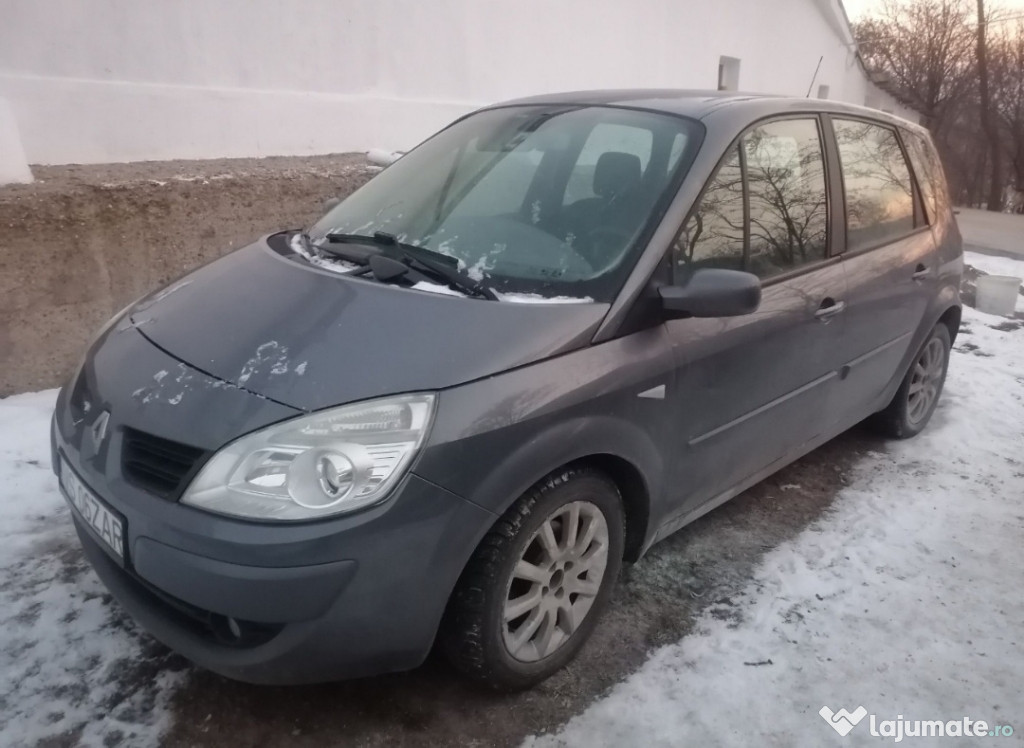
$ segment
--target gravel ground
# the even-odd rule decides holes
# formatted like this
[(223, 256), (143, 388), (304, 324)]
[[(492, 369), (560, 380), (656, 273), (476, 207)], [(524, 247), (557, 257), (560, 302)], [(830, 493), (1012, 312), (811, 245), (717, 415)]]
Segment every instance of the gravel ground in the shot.
[(69, 189), (94, 187), (110, 189), (133, 186), (148, 182), (156, 186), (164, 186), (168, 184), (252, 178), (263, 179), (320, 177), (336, 177), (354, 167), (362, 168), (367, 164), (364, 155), (348, 153), (298, 157), (279, 157), (227, 159), (149, 161), (121, 163), (80, 165), (76, 164), (50, 166), (33, 164), (32, 169), (36, 179), (32, 184), (3, 186), (3, 196), (13, 198), (29, 195), (36, 197), (67, 193)]

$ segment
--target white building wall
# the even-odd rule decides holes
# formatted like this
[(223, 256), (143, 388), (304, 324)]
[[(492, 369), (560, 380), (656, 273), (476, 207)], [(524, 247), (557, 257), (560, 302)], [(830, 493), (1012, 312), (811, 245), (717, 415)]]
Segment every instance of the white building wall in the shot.
[(374, 146), (407, 149), (462, 112), (496, 100), (560, 90), (626, 87), (715, 88), (722, 54), (740, 59), (740, 90), (805, 96), (821, 58), (811, 95), (827, 84), (830, 98), (864, 104), (873, 92), (856, 57), (839, 0), (575, 0), (429, 0), (0, 0), (0, 96), (10, 101), (28, 160), (33, 163), (87, 163), (157, 159), (311, 154), (361, 150)]

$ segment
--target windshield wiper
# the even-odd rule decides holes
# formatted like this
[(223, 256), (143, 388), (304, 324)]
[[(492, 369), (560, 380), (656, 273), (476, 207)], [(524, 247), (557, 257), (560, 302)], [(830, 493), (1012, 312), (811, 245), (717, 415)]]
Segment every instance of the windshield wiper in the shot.
[[(497, 295), (488, 287), (474, 280), (459, 270), (457, 258), (426, 248), (410, 244), (399, 242), (395, 236), (386, 232), (378, 231), (371, 236), (355, 234), (329, 233), (325, 236), (328, 242), (336, 244), (362, 244), (381, 248), (379, 253), (401, 260), (418, 265), (417, 272), (434, 277), (449, 286), (466, 294), (498, 301)], [(362, 264), (369, 264), (369, 256), (375, 253), (367, 253), (366, 259), (361, 261), (352, 259)], [(357, 256), (353, 251), (351, 258)]]

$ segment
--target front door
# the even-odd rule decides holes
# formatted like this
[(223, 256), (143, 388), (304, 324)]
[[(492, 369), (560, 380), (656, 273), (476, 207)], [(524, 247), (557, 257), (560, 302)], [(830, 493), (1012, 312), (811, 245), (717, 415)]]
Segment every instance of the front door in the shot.
[(841, 341), (844, 325), (845, 283), (839, 257), (829, 257), (828, 206), (820, 121), (811, 115), (774, 120), (750, 130), (726, 156), (673, 247), (675, 283), (684, 284), (689, 274), (702, 267), (742, 268), (763, 278), (762, 304), (755, 313), (735, 318), (674, 320), (664, 323), (676, 349), (678, 370), (670, 401), (678, 431), (674, 450), (678, 457), (673, 473), (678, 490), (675, 516), (685, 515), (766, 468), (783, 461), (822, 434), (831, 434), (836, 420), (832, 398), (842, 360)]

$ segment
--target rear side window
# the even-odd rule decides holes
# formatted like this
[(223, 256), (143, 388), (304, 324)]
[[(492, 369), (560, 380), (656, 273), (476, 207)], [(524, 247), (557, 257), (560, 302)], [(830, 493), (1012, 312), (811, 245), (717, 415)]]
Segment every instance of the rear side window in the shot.
[(923, 135), (909, 131), (903, 131), (903, 139), (908, 151), (918, 184), (923, 196), (929, 221), (934, 221), (936, 217), (945, 213), (949, 207), (949, 196), (942, 167), (937, 153), (932, 145)]
[(726, 157), (676, 241), (673, 250), (677, 280), (681, 282), (694, 269), (705, 267), (745, 270), (765, 279), (827, 257), (827, 211), (826, 184), (820, 134), (817, 119), (784, 119), (761, 125), (748, 132)]
[(859, 121), (834, 119), (833, 122), (843, 175), (847, 221), (847, 249), (854, 251), (894, 241), (910, 233), (914, 228), (913, 188), (909, 168), (894, 130), (888, 127)]

